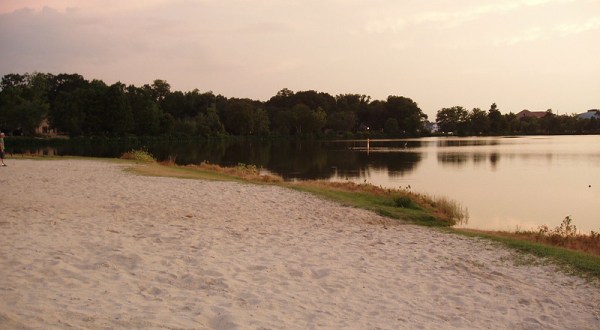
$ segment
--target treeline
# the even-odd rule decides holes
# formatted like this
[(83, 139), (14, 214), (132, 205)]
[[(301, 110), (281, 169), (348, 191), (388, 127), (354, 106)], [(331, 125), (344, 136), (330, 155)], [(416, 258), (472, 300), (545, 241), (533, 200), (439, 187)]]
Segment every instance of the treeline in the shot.
[(0, 130), (17, 135), (33, 135), (46, 133), (39, 130), (42, 123), (51, 131), (71, 136), (168, 136), (205, 137), (229, 135), (249, 136), (376, 137), (408, 137), (428, 135), (436, 131), (445, 134), (470, 135), (531, 134), (572, 134), (596, 132), (600, 131), (598, 119), (581, 119), (574, 115), (554, 115), (551, 110), (542, 118), (519, 117), (512, 113), (502, 115), (494, 103), (487, 112), (477, 108), (469, 111), (460, 106), (438, 110), (436, 120), (438, 129), (428, 121), (426, 116), (412, 99), (401, 96), (390, 96), (385, 100), (372, 100), (369, 96), (358, 94), (343, 94), (335, 96), (311, 90), (294, 92), (288, 89), (282, 90), (265, 102), (248, 99), (230, 98), (196, 90), (187, 92), (173, 91), (166, 81), (158, 80), (140, 87), (118, 83), (108, 85), (100, 80), (87, 80), (79, 74), (26, 73), (4, 75), (0, 83)]
[(415, 136), (427, 134), (425, 127), (427, 117), (412, 99), (399, 96), (389, 96), (386, 101), (371, 100), (369, 96), (356, 94), (332, 95), (311, 90), (295, 92), (287, 89), (282, 90), (265, 102), (249, 99), (229, 98), (209, 92), (200, 93), (197, 89), (189, 92), (173, 91), (165, 80), (158, 80), (140, 87), (119, 83), (108, 85), (100, 80), (88, 81), (78, 74), (64, 74), (34, 73), (30, 74), (8, 74), (2, 77), (0, 96), (0, 129), (24, 135), (35, 135), (41, 123), (46, 119), (51, 130), (71, 136), (124, 136), (128, 135), (147, 136), (165, 135), (174, 136), (200, 136), (204, 137), (228, 135), (255, 136), (310, 136), (321, 137), (326, 135), (345, 136), (376, 134), (391, 136)]
[(530, 114), (520, 115), (514, 113), (502, 114), (494, 102), (488, 111), (476, 108), (469, 111), (460, 106), (442, 109), (437, 112), (436, 120), (439, 132), (447, 134), (462, 135), (527, 135), (550, 134), (575, 134), (600, 133), (600, 122), (597, 118), (583, 119), (576, 114), (566, 115), (556, 115), (550, 108), (544, 113), (534, 116)]

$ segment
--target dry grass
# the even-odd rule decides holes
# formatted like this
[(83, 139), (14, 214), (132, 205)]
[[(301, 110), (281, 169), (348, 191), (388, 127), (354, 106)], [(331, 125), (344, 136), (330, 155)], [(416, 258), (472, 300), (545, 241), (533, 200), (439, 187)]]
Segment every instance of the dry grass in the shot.
[(536, 230), (518, 230), (514, 232), (493, 232), (493, 234), (505, 237), (519, 239), (554, 246), (565, 248), (572, 250), (579, 251), (596, 256), (600, 256), (600, 232), (593, 231), (589, 234), (579, 233), (571, 218), (567, 216), (560, 225), (552, 229), (545, 225), (541, 226)]
[(253, 165), (247, 165), (241, 163), (234, 167), (222, 167), (218, 165), (206, 163), (202, 163), (199, 165), (185, 165), (186, 168), (213, 172), (230, 176), (246, 181), (269, 183), (276, 183), (283, 182), (283, 179), (279, 176), (261, 174), (259, 169)]
[(348, 193), (354, 193), (370, 195), (378, 199), (383, 203), (396, 208), (418, 210), (430, 215), (438, 221), (447, 225), (453, 225), (462, 223), (468, 220), (468, 211), (459, 204), (459, 203), (446, 198), (434, 197), (423, 194), (416, 193), (405, 189), (389, 189), (369, 184), (359, 184), (351, 182), (308, 181), (303, 181), (296, 184), (326, 190), (330, 190)]

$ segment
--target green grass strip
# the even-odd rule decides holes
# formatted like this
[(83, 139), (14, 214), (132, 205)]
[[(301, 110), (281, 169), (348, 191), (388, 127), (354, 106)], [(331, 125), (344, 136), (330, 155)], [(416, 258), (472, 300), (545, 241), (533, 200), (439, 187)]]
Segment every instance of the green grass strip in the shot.
[(480, 232), (475, 232), (453, 228), (448, 231), (470, 237), (479, 237), (498, 242), (514, 250), (540, 257), (549, 259), (553, 263), (563, 267), (568, 271), (586, 277), (600, 279), (600, 257), (593, 255), (560, 247), (524, 240), (512, 238)]

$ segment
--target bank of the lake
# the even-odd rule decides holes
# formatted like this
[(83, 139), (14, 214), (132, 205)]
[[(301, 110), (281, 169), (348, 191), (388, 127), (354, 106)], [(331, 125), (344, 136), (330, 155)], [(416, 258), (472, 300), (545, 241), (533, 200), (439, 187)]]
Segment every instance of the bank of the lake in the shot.
[(460, 205), (454, 201), (445, 199), (441, 200), (404, 190), (385, 189), (368, 184), (339, 183), (322, 181), (308, 181), (284, 182), (281, 178), (262, 174), (255, 168), (251, 166), (222, 167), (208, 164), (181, 167), (173, 164), (148, 164), (149, 156), (145, 151), (123, 155), (128, 159), (140, 160), (147, 165), (135, 168), (135, 172), (144, 175), (174, 177), (205, 180), (222, 180), (275, 185), (305, 192), (349, 206), (365, 209), (389, 218), (429, 227), (438, 227), (450, 232), (468, 236), (481, 237), (499, 242), (513, 249), (547, 259), (570, 270), (586, 276), (600, 278), (600, 233), (596, 232), (585, 234), (579, 233), (569, 217), (565, 218), (560, 226), (542, 231), (528, 231), (506, 232), (461, 229), (453, 228), (468, 216)]
[(0, 301), (0, 327), (100, 327), (147, 328), (160, 327), (201, 328), (266, 327), (275, 328), (348, 327), (371, 328), (485, 328), (491, 325), (501, 328), (560, 328), (595, 329), (599, 323), (600, 287), (533, 258), (525, 259), (511, 250), (482, 239), (469, 238), (387, 219), (370, 212), (317, 198), (308, 194), (270, 185), (141, 176), (123, 171), (131, 164), (88, 160), (41, 161), (13, 159), (2, 177), (3, 187), (12, 193), (3, 196), (0, 238), (0, 286), (5, 293)]

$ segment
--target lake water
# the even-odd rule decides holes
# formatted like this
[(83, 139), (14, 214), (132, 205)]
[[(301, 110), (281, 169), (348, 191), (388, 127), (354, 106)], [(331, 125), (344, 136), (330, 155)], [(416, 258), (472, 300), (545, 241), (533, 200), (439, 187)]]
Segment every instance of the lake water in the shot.
[[(370, 141), (369, 145), (357, 146), (356, 150), (369, 156), (389, 153), (398, 155), (395, 160), (388, 156), (391, 162), (405, 162), (406, 166), (395, 169), (378, 165), (374, 162), (349, 179), (356, 182), (366, 182), (387, 187), (410, 187), (413, 191), (451, 198), (468, 208), (470, 219), (463, 227), (497, 230), (534, 229), (543, 224), (553, 227), (558, 226), (565, 216), (570, 216), (578, 228), (587, 233), (591, 230), (600, 231), (600, 136), (538, 136), (533, 137), (438, 138), (401, 141)], [(333, 180), (345, 180), (348, 174), (341, 172), (333, 176)]]
[[(410, 189), (415, 192), (450, 198), (467, 208), (470, 216), (468, 223), (462, 226), (471, 228), (497, 230), (534, 229), (544, 224), (552, 228), (559, 225), (566, 216), (570, 216), (577, 227), (583, 232), (600, 231), (600, 136), (529, 136), (525, 137), (428, 138), (397, 140), (309, 141), (269, 140), (213, 141), (166, 143), (145, 143), (145, 147), (159, 159), (174, 158), (178, 164), (198, 163), (205, 161), (226, 166), (241, 164), (251, 164), (290, 180), (319, 179), (338, 181), (366, 182), (383, 187)], [(66, 155), (114, 157), (139, 145), (107, 144), (93, 142), (88, 144), (66, 145), (54, 148), (47, 148), (42, 152)]]

